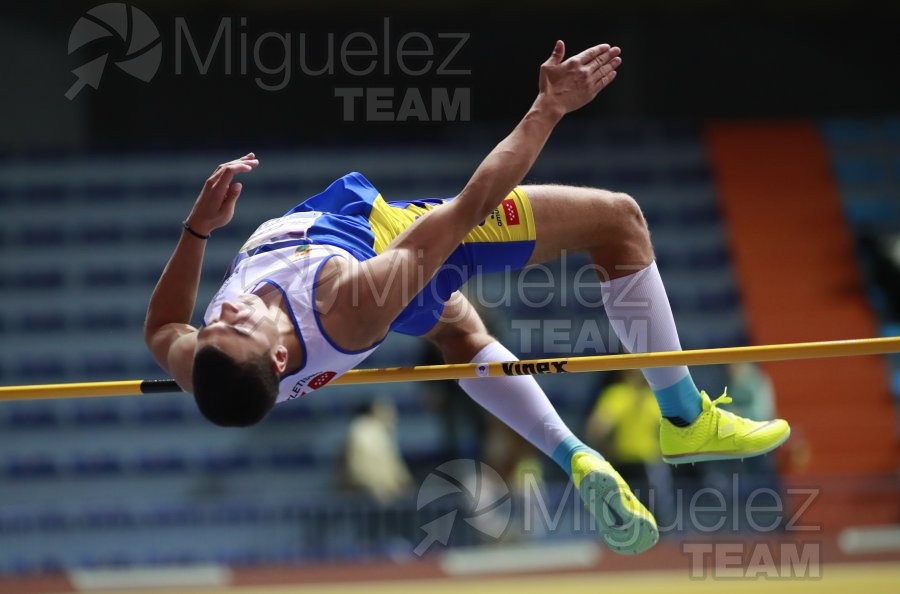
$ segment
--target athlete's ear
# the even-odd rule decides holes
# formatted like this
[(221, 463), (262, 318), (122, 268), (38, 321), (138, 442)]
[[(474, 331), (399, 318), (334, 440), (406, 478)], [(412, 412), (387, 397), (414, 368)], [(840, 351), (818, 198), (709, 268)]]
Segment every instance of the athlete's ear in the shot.
[(288, 349), (283, 345), (279, 345), (275, 350), (272, 356), (273, 363), (276, 371), (279, 375), (283, 373), (286, 368), (288, 359)]

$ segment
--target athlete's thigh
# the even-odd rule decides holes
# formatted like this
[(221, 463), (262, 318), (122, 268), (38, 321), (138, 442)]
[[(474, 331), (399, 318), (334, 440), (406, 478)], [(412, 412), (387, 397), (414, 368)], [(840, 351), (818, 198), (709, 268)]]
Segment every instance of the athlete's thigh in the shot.
[(456, 290), (446, 303), (440, 318), (433, 328), (422, 337), (437, 343), (444, 340), (463, 336), (487, 333), (486, 327), (476, 309), (463, 294)]
[(521, 187), (530, 200), (534, 218), (536, 239), (529, 265), (557, 259), (566, 251), (602, 251), (606, 248), (613, 250), (621, 239), (621, 231), (623, 224), (623, 211), (621, 207), (623, 200), (631, 200), (626, 195), (601, 189), (558, 185), (526, 185)]

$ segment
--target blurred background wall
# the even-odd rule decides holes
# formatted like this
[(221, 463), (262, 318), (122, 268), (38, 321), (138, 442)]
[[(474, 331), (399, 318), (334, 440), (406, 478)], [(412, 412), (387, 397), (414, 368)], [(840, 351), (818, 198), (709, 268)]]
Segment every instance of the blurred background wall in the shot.
[[(314, 146), (334, 142), (437, 140), (447, 135), (464, 136), (490, 122), (510, 123), (531, 103), (537, 65), (545, 59), (556, 37), (564, 37), (572, 51), (606, 39), (625, 48), (624, 75), (598, 104), (575, 118), (696, 118), (855, 115), (896, 112), (900, 94), (894, 72), (897, 54), (892, 35), (900, 18), (896, 5), (841, 0), (784, 2), (764, 0), (739, 7), (719, 2), (642, 0), (615, 4), (563, 0), (550, 6), (501, 0), (494, 2), (413, 3), (397, 0), (382, 2), (174, 2), (159, 0), (140, 4), (158, 30), (162, 46), (161, 64), (150, 85), (120, 73), (112, 64), (130, 51), (120, 39), (106, 38), (67, 54), (68, 37), (76, 20), (96, 2), (20, 2), (5, 8), (2, 23), (4, 90), (2, 108), (7, 117), (1, 145), (8, 150), (46, 149), (90, 150), (244, 146)], [(333, 89), (356, 85), (361, 80), (369, 87), (409, 88), (429, 85), (472, 88), (471, 122), (406, 123), (345, 122)], [(456, 46), (455, 38), (438, 39), (439, 33), (461, 33), (468, 36), (446, 69), (471, 71), (460, 75), (438, 75), (436, 62), (423, 76), (404, 75), (396, 65), (396, 45), (403, 34), (419, 31), (435, 41), (435, 56), (444, 59)], [(353, 32), (368, 34), (378, 45), (377, 68), (365, 76), (348, 75), (336, 55), (335, 74), (309, 74), (325, 64), (330, 33), (336, 47)], [(74, 81), (71, 71), (98, 54), (98, 43), (110, 51), (110, 69), (102, 76), (102, 92), (82, 91), (74, 102), (60, 101), (57, 90), (67, 91)], [(176, 52), (180, 18), (204, 61), (225, 18), (231, 20), (231, 74), (227, 74), (224, 36), (211, 58), (207, 74), (201, 75), (186, 43)], [(258, 61), (253, 59), (254, 45), (264, 33), (291, 34), (289, 82), (280, 91), (263, 91), (254, 79), (276, 87), (285, 78), (283, 73), (263, 74), (260, 66), (277, 70), (284, 61), (284, 43), (275, 37), (262, 41)], [(385, 75), (384, 18), (389, 20), (390, 73)], [(248, 54), (248, 75), (238, 75), (240, 53)], [(357, 37), (350, 47), (364, 49), (367, 42)], [(415, 68), (425, 67), (422, 58), (409, 58)], [(356, 57), (354, 64), (365, 64), (369, 58)], [(248, 51), (239, 51), (243, 38)], [(422, 49), (412, 40), (409, 49)]]

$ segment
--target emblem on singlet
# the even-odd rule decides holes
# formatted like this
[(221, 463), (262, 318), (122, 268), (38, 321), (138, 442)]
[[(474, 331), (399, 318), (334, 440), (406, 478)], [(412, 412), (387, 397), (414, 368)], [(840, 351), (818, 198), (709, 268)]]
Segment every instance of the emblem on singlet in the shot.
[(325, 371), (315, 374), (309, 375), (297, 381), (294, 385), (288, 398), (291, 400), (305, 395), (324, 386), (337, 376), (337, 373), (333, 371)]

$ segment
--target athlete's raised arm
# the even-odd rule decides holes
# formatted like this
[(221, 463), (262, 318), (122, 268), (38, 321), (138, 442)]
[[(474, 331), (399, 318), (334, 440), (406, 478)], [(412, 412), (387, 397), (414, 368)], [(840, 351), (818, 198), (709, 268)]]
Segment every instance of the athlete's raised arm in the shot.
[(565, 45), (558, 40), (552, 54), (540, 68), (539, 93), (533, 105), (519, 125), (483, 160), (457, 199), (457, 206), (471, 215), (459, 238), (460, 242), (467, 232), (490, 214), (516, 185), (520, 183), (530, 169), (553, 129), (565, 114), (580, 108), (588, 103), (615, 78), (617, 68), (621, 62), (620, 48), (604, 44), (592, 47), (564, 61)]
[(563, 42), (557, 41), (552, 54), (540, 67), (539, 92), (531, 108), (513, 131), (488, 154), (455, 200), (424, 215), (393, 241), (383, 253), (357, 267), (349, 267), (324, 283), (333, 283), (333, 297), (328, 309), (335, 312), (335, 319), (325, 322), (328, 333), (346, 348), (363, 348), (383, 337), (392, 321), (428, 282), (469, 231), (485, 219), (523, 178), (531, 167), (554, 128), (564, 115), (587, 104), (615, 78), (617, 67), (621, 64), (620, 49), (606, 44), (597, 45), (567, 59)]
[(259, 164), (252, 152), (243, 157), (220, 165), (206, 181), (185, 223), (185, 228), (150, 298), (144, 326), (145, 341), (158, 364), (173, 376), (184, 389), (190, 390), (190, 368), (193, 358), (195, 328), (190, 323), (196, 300), (206, 242), (204, 238), (214, 230), (229, 223), (234, 213), (235, 204), (241, 192), (242, 184), (233, 181), (235, 174), (251, 171)]

